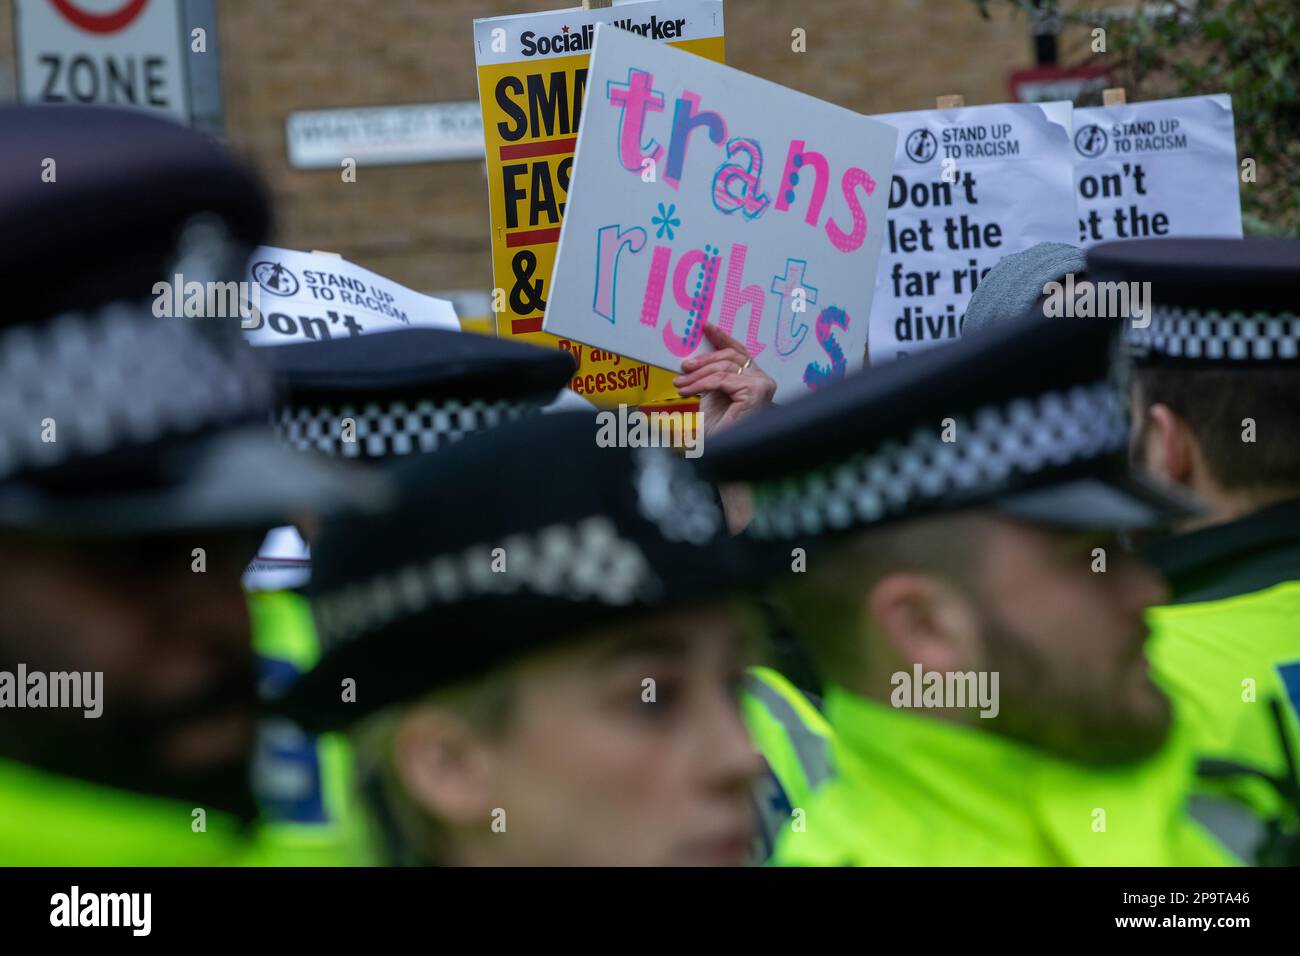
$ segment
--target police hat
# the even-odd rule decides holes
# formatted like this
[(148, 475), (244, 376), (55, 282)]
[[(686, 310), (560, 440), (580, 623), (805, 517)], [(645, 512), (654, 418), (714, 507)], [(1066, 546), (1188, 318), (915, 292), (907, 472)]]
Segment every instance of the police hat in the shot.
[[(345, 724), (381, 708), (482, 674), (516, 657), (620, 620), (672, 605), (721, 600), (759, 576), (752, 552), (730, 537), (715, 489), (699, 479), (691, 465), (661, 448), (598, 447), (598, 415), (574, 411), (506, 425), (432, 455), (409, 457), (391, 473), (400, 488), (400, 504), (384, 516), (355, 517), (328, 523), (315, 547), (310, 595), (323, 654), (320, 664), (299, 681), (282, 705), (289, 715), (312, 731)], [(356, 703), (340, 703), (341, 680), (356, 680)]]
[(0, 325), (29, 322), (66, 312), (93, 309), (110, 302), (149, 297), (154, 283), (171, 279), (178, 252), (205, 233), (217, 232), (228, 241), (209, 244), (229, 254), (223, 265), (234, 279), (246, 253), (268, 233), (269, 208), (261, 185), (214, 140), (168, 120), (139, 111), (108, 107), (58, 106), (0, 106), (0, 224), (0, 263), (7, 278), (6, 307), (0, 314)]
[(1094, 281), (1149, 282), (1152, 301), (1148, 325), (1131, 323), (1125, 334), (1127, 348), (1137, 364), (1189, 368), (1244, 368), (1300, 365), (1300, 240), (1253, 239), (1157, 239), (1104, 243), (1087, 251), (1087, 270)]
[(1130, 474), (1126, 464), (1127, 424), (1114, 378), (1118, 322), (1094, 319), (1045, 319), (1038, 317), (991, 328), (982, 335), (857, 373), (800, 401), (767, 410), (711, 440), (701, 463), (713, 480), (750, 482), (754, 491), (754, 514), (749, 532), (758, 538), (783, 539), (823, 535), (954, 509), (986, 507), (1038, 522), (1061, 526), (1117, 529), (1150, 526), (1186, 512), (1187, 505)]
[[(301, 450), (314, 449), (336, 456), (381, 459), (432, 451), (469, 433), (540, 412), (565, 385), (576, 367), (567, 353), (454, 330), (412, 328), (339, 339), (271, 346), (262, 350), (281, 392), (274, 415), (275, 429), (286, 443)], [(344, 440), (343, 420), (354, 422), (353, 440)]]
[(127, 534), (271, 524), (303, 509), (341, 504), (377, 489), (281, 448), (266, 424), (271, 395), (267, 378), (240, 337), (237, 318), (159, 318), (154, 314), (155, 285), (181, 274), (186, 283), (236, 279), (249, 250), (265, 234), (269, 215), (258, 183), (209, 137), (139, 111), (68, 106), (0, 107), (0, 271), (9, 279), (0, 320), (0, 526), (77, 533)]

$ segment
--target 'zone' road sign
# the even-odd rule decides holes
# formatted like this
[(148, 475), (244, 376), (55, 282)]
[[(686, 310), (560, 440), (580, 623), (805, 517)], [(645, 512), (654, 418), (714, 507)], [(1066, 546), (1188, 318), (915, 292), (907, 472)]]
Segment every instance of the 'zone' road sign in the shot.
[(192, 119), (187, 64), (191, 44), (182, 13), (182, 0), (15, 0), (15, 10), (20, 98), (26, 102), (61, 102), (130, 106), (162, 112), (187, 123)]

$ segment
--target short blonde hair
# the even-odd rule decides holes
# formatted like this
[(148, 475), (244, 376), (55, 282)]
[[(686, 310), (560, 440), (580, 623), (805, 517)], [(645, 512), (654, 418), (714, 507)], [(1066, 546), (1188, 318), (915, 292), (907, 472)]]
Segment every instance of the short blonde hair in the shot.
[(382, 865), (435, 865), (445, 862), (448, 851), (448, 834), (445, 826), (409, 797), (402, 786), (395, 762), (395, 743), (402, 720), (416, 710), (428, 708), (452, 711), (486, 736), (496, 736), (506, 729), (513, 714), (515, 675), (513, 667), (501, 667), (478, 679), (436, 691), (416, 700), (389, 707), (363, 720), (349, 733), (355, 754), (355, 778), (359, 807), (363, 807)]

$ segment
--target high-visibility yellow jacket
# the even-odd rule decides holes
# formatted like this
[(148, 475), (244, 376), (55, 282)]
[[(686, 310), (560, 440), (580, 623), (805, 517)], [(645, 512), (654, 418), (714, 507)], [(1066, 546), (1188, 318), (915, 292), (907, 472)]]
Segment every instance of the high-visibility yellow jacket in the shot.
[(1163, 866), (1231, 864), (1233, 857), (1188, 815), (1185, 808), (1191, 773), (1189, 754), (1174, 740), (1154, 758), (1130, 766), (1101, 769), (1067, 761), (982, 728), (953, 724), (913, 710), (895, 709), (832, 686), (827, 693), (824, 711), (835, 734), (831, 752), (836, 774), (814, 794), (801, 825), (788, 827), (779, 838), (774, 862), (779, 865), (994, 866), (1085, 865)]
[[(366, 827), (354, 804), (351, 749), (344, 734), (307, 735), (288, 721), (270, 720), (261, 729), (259, 749), (254, 768), (254, 786), (263, 818), (261, 838), (278, 852), (306, 865), (357, 865), (367, 862)], [(294, 591), (267, 591), (248, 594), (254, 644), (262, 674), (263, 696), (273, 698), (299, 675), (316, 665), (320, 652), (308, 601)]]
[(812, 794), (830, 775), (830, 727), (811, 699), (778, 671), (767, 667), (750, 667), (741, 691), (742, 713), (756, 750), (764, 759), (769, 770), (756, 785), (755, 796), (759, 821), (759, 841), (755, 853), (756, 862), (770, 858), (780, 831), (789, 827), (808, 804)]
[[(1149, 613), (1152, 632), (1149, 654), (1157, 681), (1166, 689), (1188, 726), (1194, 751), (1201, 758), (1258, 770), (1282, 782), (1295, 782), (1284, 749), (1283, 733), (1288, 736), (1292, 752), (1300, 755), (1300, 575), (1300, 500), (1265, 509), (1247, 518), (1172, 537), (1155, 545), (1149, 554), (1171, 582), (1172, 602)], [(1254, 776), (1242, 775), (1202, 780), (1198, 789), (1206, 797), (1226, 797), (1261, 820), (1296, 825), (1295, 797)], [(1256, 834), (1243, 849), (1248, 855)], [(1271, 701), (1280, 705), (1276, 716)]]
[(11, 761), (0, 761), (0, 866), (219, 866), (276, 863), (246, 828), (229, 815), (181, 801), (128, 792), (56, 774)]

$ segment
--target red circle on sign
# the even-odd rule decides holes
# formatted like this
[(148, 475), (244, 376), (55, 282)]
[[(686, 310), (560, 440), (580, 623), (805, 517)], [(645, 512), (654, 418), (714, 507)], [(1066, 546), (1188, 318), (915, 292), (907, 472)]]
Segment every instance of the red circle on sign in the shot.
[(91, 13), (76, 6), (72, 0), (50, 0), (56, 9), (75, 26), (92, 33), (106, 34), (118, 31), (131, 23), (141, 12), (150, 0), (128, 0), (118, 10), (102, 14)]

